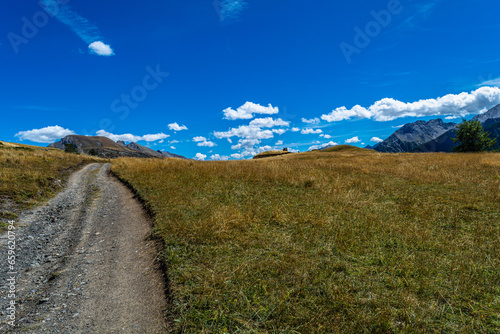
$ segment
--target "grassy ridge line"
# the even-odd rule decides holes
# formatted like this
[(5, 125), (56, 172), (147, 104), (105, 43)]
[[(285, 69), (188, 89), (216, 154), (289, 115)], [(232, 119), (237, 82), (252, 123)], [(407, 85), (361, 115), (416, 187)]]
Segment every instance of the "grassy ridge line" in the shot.
[(117, 159), (112, 170), (131, 183), (156, 213), (155, 232), (164, 239), (174, 301), (174, 333), (285, 333), (380, 332), (498, 332), (500, 328), (500, 272), (499, 208), (500, 194), (500, 154), (459, 155), (453, 154), (376, 154), (315, 152), (308, 154), (287, 155), (280, 159), (230, 162), (159, 161), (134, 159)]

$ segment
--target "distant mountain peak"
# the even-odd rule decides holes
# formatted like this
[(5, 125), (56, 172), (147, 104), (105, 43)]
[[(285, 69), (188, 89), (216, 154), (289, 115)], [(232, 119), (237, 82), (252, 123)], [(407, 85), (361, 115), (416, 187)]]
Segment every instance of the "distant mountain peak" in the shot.
[(379, 144), (375, 149), (380, 152), (390, 152), (394, 153), (405, 152), (409, 152), (423, 144), (438, 137), (444, 133), (456, 127), (456, 123), (446, 123), (441, 119), (439, 118), (428, 121), (424, 121), (420, 120), (415, 122), (406, 124), (393, 133), (391, 136)]
[(497, 105), (486, 112), (482, 114), (477, 115), (472, 118), (472, 120), (477, 120), (481, 122), (482, 123), (484, 123), (489, 120), (494, 119), (500, 119), (500, 104), (498, 105)]
[(100, 157), (107, 158), (129, 157), (146, 158), (157, 158), (162, 159), (166, 157), (186, 158), (179, 155), (168, 156), (165, 154), (133, 142), (128, 144), (123, 141), (115, 142), (107, 137), (97, 136), (68, 135), (57, 142), (49, 145), (51, 147), (64, 150), (67, 144), (71, 144), (75, 146), (79, 153), (89, 154), (89, 150), (95, 150)]

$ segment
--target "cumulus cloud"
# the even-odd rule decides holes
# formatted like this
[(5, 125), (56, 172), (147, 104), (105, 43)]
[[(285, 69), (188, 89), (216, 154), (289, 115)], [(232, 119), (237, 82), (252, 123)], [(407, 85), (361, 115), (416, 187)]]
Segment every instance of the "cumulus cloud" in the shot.
[(168, 124), (168, 128), (171, 130), (176, 131), (188, 130), (188, 128), (184, 125), (180, 125), (176, 122), (174, 123)]
[(309, 119), (302, 118), (302, 122), (308, 124), (316, 124), (320, 123), (320, 119), (316, 117), (317, 118)]
[[(235, 137), (239, 138), (237, 144), (232, 145), (230, 149), (237, 150), (243, 150), (238, 157), (251, 156), (259, 153), (259, 148), (256, 149), (255, 146), (259, 145), (262, 140), (273, 138), (275, 134), (281, 135), (288, 130), (281, 128), (272, 128), (275, 127), (288, 127), (290, 122), (284, 121), (280, 118), (274, 120), (271, 116), (266, 118), (258, 118), (253, 120), (247, 125), (242, 125), (236, 128), (231, 128), (227, 131), (218, 132), (214, 132), (214, 136), (219, 139), (225, 138), (232, 144), (231, 138)], [(263, 147), (267, 149), (268, 145)]]
[(310, 147), (309, 147), (308, 151), (314, 150), (321, 149), (328, 147), (340, 145), (338, 143), (331, 141), (330, 142), (318, 145), (314, 145)]
[(327, 134), (320, 134), (320, 137), (322, 137), (326, 139), (328, 139), (332, 138), (332, 136)]
[(299, 132), (300, 130), (300, 128), (294, 127), (290, 130), (293, 132)]
[(445, 116), (449, 115), (462, 117), (469, 114), (475, 114), (482, 113), (494, 106), (500, 103), (500, 88), (496, 87), (482, 87), (469, 93), (465, 92), (458, 94), (451, 94), (435, 99), (429, 99), (408, 103), (403, 102), (390, 98), (385, 98), (376, 102), (371, 106), (367, 108), (357, 105), (350, 109), (343, 107), (337, 108), (330, 113), (321, 116), (322, 119), (329, 122), (333, 122), (356, 118), (363, 119), (361, 118), (373, 119), (376, 121), (388, 121), (403, 117)]
[(228, 109), (223, 110), (224, 118), (229, 120), (246, 119), (252, 119), (254, 116), (254, 114), (266, 114), (270, 115), (279, 113), (279, 107), (272, 107), (271, 103), (267, 107), (261, 105), (250, 102), (246, 102), (246, 103), (235, 110), (231, 108), (226, 108)]
[(238, 153), (231, 154), (231, 157), (237, 159), (241, 159), (245, 157), (243, 154), (239, 153)]
[(287, 130), (285, 129), (272, 129), (272, 132), (277, 134), (280, 135), (284, 134)]
[(218, 154), (213, 154), (215, 155), (211, 155), (210, 159), (212, 160), (219, 161), (224, 161), (229, 159), (229, 157), (227, 156), (222, 156)]
[(251, 139), (257, 139), (259, 140), (273, 138), (274, 136), (272, 130), (263, 130), (262, 128), (253, 126), (243, 125), (236, 128), (232, 128), (227, 131), (221, 132), (214, 132), (214, 136), (219, 139), (226, 138), (237, 137)]
[(112, 48), (108, 45), (100, 41), (95, 41), (88, 46), (92, 54), (93, 53), (102, 56), (110, 56), (114, 55)]
[(261, 127), (267, 128), (279, 126), (289, 126), (289, 122), (285, 121), (284, 122), (281, 118), (275, 119), (274, 120), (271, 116), (266, 118), (261, 118), (255, 119), (250, 122), (250, 126)]
[(204, 147), (212, 147), (217, 146), (214, 142), (210, 141), (202, 141), (204, 142), (199, 142), (198, 141), (197, 146)]
[(196, 136), (198, 137), (194, 137), (193, 140), (195, 142), (197, 142), (197, 146), (208, 147), (212, 147), (216, 146), (216, 144), (212, 142), (207, 140), (205, 137), (201, 136)]
[(114, 141), (136, 142), (141, 141), (151, 142), (168, 138), (170, 136), (163, 133), (153, 134), (148, 134), (141, 136), (134, 135), (129, 133), (130, 134), (116, 134), (110, 133), (104, 130), (100, 130), (95, 133), (99, 136), (101, 136), (106, 137)]
[(322, 130), (321, 129), (317, 129), (315, 130), (311, 128), (306, 128), (301, 131), (301, 134), (318, 134), (322, 133)]
[(176, 147), (172, 146), (170, 146), (171, 149), (176, 150)]
[(282, 140), (278, 140), (275, 144), (275, 146), (278, 146), (283, 145), (283, 141)]
[(346, 144), (358, 143), (362, 141), (359, 139), (360, 138), (356, 136), (356, 137), (351, 138), (346, 140), (345, 141)]
[(383, 142), (384, 140), (378, 137), (373, 137), (369, 140), (372, 142), (377, 143)]
[(194, 158), (194, 159), (199, 160), (201, 161), (206, 159), (207, 155), (205, 155), (201, 153), (197, 153), (195, 157)]
[(207, 140), (205, 137), (201, 136), (196, 136), (198, 137), (194, 137), (193, 140), (195, 142), (202, 142)]
[(21, 131), (14, 135), (21, 140), (28, 140), (33, 142), (42, 143), (52, 143), (66, 136), (75, 134), (74, 131), (55, 125), (57, 126), (50, 126), (39, 129), (34, 129), (26, 131)]

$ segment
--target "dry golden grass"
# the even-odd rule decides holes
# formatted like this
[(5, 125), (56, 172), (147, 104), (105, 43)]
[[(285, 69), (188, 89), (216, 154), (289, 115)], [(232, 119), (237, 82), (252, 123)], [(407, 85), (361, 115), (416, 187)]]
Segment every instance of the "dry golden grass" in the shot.
[(66, 177), (78, 167), (86, 163), (99, 160), (95, 158), (66, 153), (60, 150), (3, 142), (0, 146), (0, 210), (10, 202), (9, 206), (14, 206), (13, 210), (31, 205), (37, 204), (55, 194), (61, 187)]
[(332, 153), (324, 152), (302, 153), (261, 160), (224, 162), (197, 162), (167, 159), (163, 160), (118, 159), (113, 165), (113, 170), (133, 185), (156, 213), (155, 233), (165, 239), (164, 255), (168, 262), (173, 295), (173, 331), (177, 333), (441, 333), (499, 333), (500, 327), (500, 154), (382, 154), (362, 151)]

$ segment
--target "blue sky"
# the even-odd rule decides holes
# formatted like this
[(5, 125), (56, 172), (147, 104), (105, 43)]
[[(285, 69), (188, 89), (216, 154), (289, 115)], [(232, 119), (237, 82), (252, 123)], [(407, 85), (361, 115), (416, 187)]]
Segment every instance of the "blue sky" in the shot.
[(116, 140), (135, 141), (150, 147), (201, 159), (242, 159), (264, 150), (287, 147), (302, 151), (330, 143), (364, 146), (386, 138), (402, 124), (439, 117), (456, 122), (500, 103), (500, 24), (497, 19), (499, 1), (425, 0), (276, 1), (270, 0), (159, 0), (139, 1), (53, 0), (31, 1), (5, 0), (0, 22), (1, 119), (0, 140), (45, 146), (67, 134), (104, 135)]

